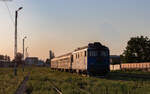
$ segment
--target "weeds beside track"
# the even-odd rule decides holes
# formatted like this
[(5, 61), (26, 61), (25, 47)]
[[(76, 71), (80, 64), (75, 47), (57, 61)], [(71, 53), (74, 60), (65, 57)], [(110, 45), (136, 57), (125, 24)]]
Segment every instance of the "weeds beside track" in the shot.
[(15, 94), (24, 94), (26, 90), (26, 82), (28, 81), (29, 77), (29, 72), (28, 74), (25, 78), (24, 76), (24, 79), (21, 83), (17, 89)]
[[(31, 77), (30, 75), (29, 80), (27, 83), (27, 89), (33, 94), (74, 94), (144, 94), (148, 94), (149, 91), (150, 93), (150, 80), (148, 79), (144, 79), (128, 77), (123, 77), (120, 75), (119, 74), (115, 75), (115, 73), (111, 73), (105, 77), (88, 77), (86, 76), (84, 77), (80, 75), (66, 72), (54, 71), (49, 68), (33, 68), (31, 71)], [(29, 92), (28, 94), (30, 94)]]
[[(92, 76), (89, 77), (76, 74), (74, 74), (66, 72), (54, 71), (49, 68), (41, 67), (27, 67), (23, 73), (21, 68), (18, 68), (18, 76), (15, 77), (13, 74), (13, 69), (11, 68), (0, 68), (0, 94), (14, 94), (18, 87), (20, 87), (24, 77), (27, 76), (27, 73), (30, 72), (29, 78), (26, 82), (26, 89), (25, 93), (28, 94), (149, 94), (150, 90), (150, 79), (145, 79), (150, 76), (148, 72), (134, 71), (115, 71), (108, 74), (107, 76), (103, 77), (98, 77)], [(141, 77), (136, 77), (139, 76)]]
[(58, 94), (62, 94), (61, 90), (51, 81), (50, 82), (53, 88)]
[(22, 82), (24, 78), (27, 74), (26, 70), (24, 73), (22, 70), (22, 68), (18, 67), (20, 68), (16, 68), (18, 69), (18, 73), (17, 74), (19, 75), (15, 76), (14, 75), (14, 69), (12, 68), (0, 68), (0, 94), (14, 94), (16, 90), (19, 86), (21, 82)]

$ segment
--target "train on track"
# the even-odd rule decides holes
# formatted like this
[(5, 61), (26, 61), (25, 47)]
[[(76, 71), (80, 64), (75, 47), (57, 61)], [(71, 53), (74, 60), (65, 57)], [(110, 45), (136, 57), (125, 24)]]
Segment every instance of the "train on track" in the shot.
[(63, 70), (65, 71), (81, 73), (85, 73), (89, 75), (97, 74), (104, 75), (110, 71), (110, 59), (109, 48), (105, 46), (98, 42), (93, 42), (95, 43), (90, 43), (86, 46), (75, 49), (74, 51), (60, 56), (56, 57), (51, 60), (51, 69)]

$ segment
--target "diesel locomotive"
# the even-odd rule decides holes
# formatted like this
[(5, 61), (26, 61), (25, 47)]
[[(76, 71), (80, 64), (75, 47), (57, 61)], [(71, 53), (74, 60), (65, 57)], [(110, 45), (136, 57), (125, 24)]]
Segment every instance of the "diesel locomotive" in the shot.
[(95, 43), (90, 43), (86, 46), (75, 49), (74, 51), (60, 56), (56, 57), (51, 60), (51, 68), (54, 69), (63, 70), (67, 71), (80, 73), (93, 74), (100, 74), (104, 75), (110, 71), (110, 67), (109, 69), (110, 64), (109, 57), (110, 57), (109, 52), (109, 48), (105, 46), (98, 42), (93, 42)]

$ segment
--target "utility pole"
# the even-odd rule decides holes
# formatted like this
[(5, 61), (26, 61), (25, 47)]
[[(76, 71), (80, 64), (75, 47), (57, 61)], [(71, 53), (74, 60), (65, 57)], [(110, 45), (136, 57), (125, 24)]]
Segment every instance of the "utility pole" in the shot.
[(30, 56), (29, 55), (28, 52), (28, 48), (30, 47), (26, 47), (26, 57)]
[(14, 54), (14, 60), (16, 58), (17, 50), (17, 23), (18, 11), (15, 11), (15, 41)]
[(25, 61), (24, 54), (24, 44), (26, 38), (27, 38), (26, 35), (23, 39), (23, 64), (22, 62), (23, 72), (24, 70)]
[(25, 59), (24, 56), (24, 45), (26, 44), (24, 44), (26, 37), (27, 39), (26, 35), (23, 39), (23, 59)]
[[(14, 60), (16, 59), (17, 51), (17, 21), (18, 15), (18, 11), (22, 9), (24, 7), (20, 7), (19, 9), (15, 11), (15, 41), (14, 54)], [(17, 67), (16, 69), (17, 65), (17, 64), (15, 60), (14, 70), (14, 75), (17, 76)]]

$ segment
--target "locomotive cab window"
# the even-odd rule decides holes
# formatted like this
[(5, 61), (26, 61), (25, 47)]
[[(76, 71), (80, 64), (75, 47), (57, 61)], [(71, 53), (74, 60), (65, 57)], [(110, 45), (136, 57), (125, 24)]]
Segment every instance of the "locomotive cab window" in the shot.
[(105, 51), (100, 51), (100, 56), (107, 56), (107, 52)]
[(98, 56), (98, 52), (96, 51), (89, 51), (89, 56)]

